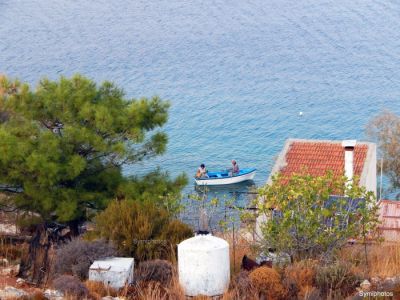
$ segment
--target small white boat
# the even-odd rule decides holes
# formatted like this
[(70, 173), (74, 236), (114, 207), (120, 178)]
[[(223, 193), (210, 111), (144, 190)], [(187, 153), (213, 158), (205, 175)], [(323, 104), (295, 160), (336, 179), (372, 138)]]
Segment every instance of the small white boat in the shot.
[(242, 169), (236, 174), (232, 176), (229, 175), (231, 174), (227, 171), (207, 172), (208, 177), (197, 178), (195, 177), (196, 184), (199, 185), (223, 185), (239, 183), (244, 181), (251, 180), (253, 179), (256, 173), (256, 169), (254, 168), (250, 168), (252, 169)]

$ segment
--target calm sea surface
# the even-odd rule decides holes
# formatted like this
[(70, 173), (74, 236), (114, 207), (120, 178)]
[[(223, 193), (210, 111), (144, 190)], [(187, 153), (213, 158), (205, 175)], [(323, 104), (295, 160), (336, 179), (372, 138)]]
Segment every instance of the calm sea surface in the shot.
[[(112, 80), (125, 89), (129, 97), (158, 95), (171, 101), (170, 118), (165, 129), (169, 136), (168, 152), (156, 160), (125, 169), (127, 174), (140, 174), (158, 165), (175, 175), (185, 171), (191, 178), (200, 162), (204, 162), (211, 169), (220, 169), (230, 165), (230, 159), (235, 158), (241, 167), (256, 167), (259, 171), (254, 182), (259, 185), (265, 182), (276, 156), (287, 138), (338, 139), (365, 139), (365, 126), (369, 119), (384, 108), (400, 113), (400, 2), (379, 0), (344, 0), (210, 1), (76, 0), (63, 1), (49, 0), (0, 0), (0, 72), (35, 84), (42, 75), (54, 78), (79, 72), (98, 80)], [(193, 182), (186, 189), (187, 194), (193, 190)]]

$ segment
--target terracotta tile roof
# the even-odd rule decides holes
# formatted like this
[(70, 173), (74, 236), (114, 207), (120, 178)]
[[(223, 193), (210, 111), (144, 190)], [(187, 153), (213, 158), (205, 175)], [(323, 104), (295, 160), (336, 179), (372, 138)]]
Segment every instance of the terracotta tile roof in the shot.
[[(295, 141), (290, 144), (285, 156), (286, 164), (280, 171), (283, 175), (288, 176), (294, 173), (306, 172), (311, 175), (318, 176), (324, 175), (328, 171), (333, 171), (335, 175), (339, 176), (344, 174), (344, 150), (341, 144), (337, 142), (315, 141)], [(368, 144), (356, 144), (354, 151), (354, 175), (357, 176), (362, 176), (361, 175), (368, 151)]]

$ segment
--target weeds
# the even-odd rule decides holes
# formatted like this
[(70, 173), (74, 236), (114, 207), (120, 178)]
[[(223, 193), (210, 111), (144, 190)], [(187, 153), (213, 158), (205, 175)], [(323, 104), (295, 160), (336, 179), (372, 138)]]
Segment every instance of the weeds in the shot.
[(73, 276), (67, 275), (63, 275), (59, 277), (58, 277), (53, 281), (52, 286), (55, 289), (60, 291), (72, 298), (76, 298), (77, 300), (85, 298), (88, 296), (89, 292), (86, 286), (77, 278)]

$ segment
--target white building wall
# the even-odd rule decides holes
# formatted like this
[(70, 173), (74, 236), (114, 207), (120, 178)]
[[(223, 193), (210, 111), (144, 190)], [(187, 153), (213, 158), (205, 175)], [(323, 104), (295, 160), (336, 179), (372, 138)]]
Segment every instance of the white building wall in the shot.
[(361, 176), (360, 183), (361, 184), (369, 191), (370, 191), (374, 192), (376, 196), (377, 194), (377, 161), (376, 144), (372, 143), (368, 143), (368, 147), (369, 147), (366, 159), (364, 166), (363, 172)]

